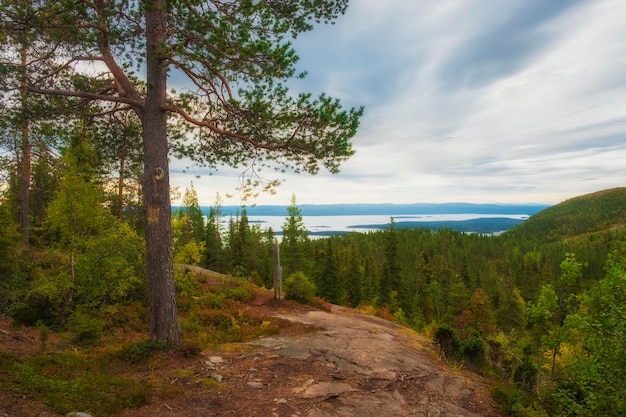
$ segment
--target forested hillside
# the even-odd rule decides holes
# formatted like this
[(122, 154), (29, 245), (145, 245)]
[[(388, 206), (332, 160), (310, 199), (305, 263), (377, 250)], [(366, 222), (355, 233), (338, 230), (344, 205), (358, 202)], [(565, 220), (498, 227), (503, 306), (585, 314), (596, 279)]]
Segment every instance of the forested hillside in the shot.
[[(624, 232), (626, 189), (620, 188), (578, 197), (539, 212), (526, 222), (497, 237), (448, 230), (401, 229), (392, 224), (390, 230), (309, 240), (295, 197), (287, 208), (280, 251), (287, 294), (307, 301), (314, 295), (333, 303), (357, 307), (432, 335), (446, 360), (473, 370), (494, 380), (494, 395), (509, 416), (622, 415), (626, 412), (626, 391), (622, 383), (626, 375), (625, 337), (626, 291)], [(138, 217), (141, 196), (112, 187), (122, 178), (111, 180), (107, 167), (111, 157), (98, 152), (97, 140), (78, 130), (59, 156), (49, 154), (39, 162), (51, 168), (38, 170), (33, 183), (38, 195), (31, 218), (30, 247), (25, 247), (16, 214), (17, 177), (10, 171), (0, 206), (0, 310), (18, 323), (85, 336), (84, 331), (102, 331), (122, 305), (147, 304), (143, 261), (142, 221)], [(273, 243), (277, 240), (273, 231), (249, 224), (245, 206), (236, 216), (224, 218), (217, 203), (206, 217), (202, 214), (194, 188), (184, 190), (184, 204), (173, 215), (174, 263), (194, 264), (271, 288), (273, 284)], [(193, 284), (183, 272), (176, 277), (178, 293), (187, 293)], [(129, 191), (132, 176), (123, 179)]]

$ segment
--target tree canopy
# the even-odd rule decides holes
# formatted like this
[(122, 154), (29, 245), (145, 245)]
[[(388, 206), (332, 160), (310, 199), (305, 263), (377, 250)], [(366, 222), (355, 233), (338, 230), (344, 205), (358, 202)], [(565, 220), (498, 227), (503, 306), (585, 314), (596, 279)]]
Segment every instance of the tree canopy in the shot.
[[(69, 98), (75, 103), (98, 101), (100, 107), (75, 107), (72, 111), (99, 116), (132, 110), (138, 117), (142, 127), (144, 172), (142, 182), (150, 304), (150, 332), (153, 340), (174, 344), (181, 343), (174, 293), (168, 158), (171, 153), (189, 158), (196, 163), (213, 167), (223, 164), (245, 168), (244, 191), (277, 186), (277, 180), (264, 180), (258, 174), (259, 167), (268, 166), (315, 173), (323, 166), (333, 173), (337, 173), (340, 164), (354, 153), (350, 141), (356, 132), (363, 109), (344, 110), (339, 101), (323, 94), (316, 98), (306, 93), (291, 95), (287, 87), (288, 81), (305, 75), (296, 71), (297, 56), (290, 42), (297, 34), (313, 29), (315, 24), (332, 22), (347, 9), (348, 0), (293, 1), (107, 0), (87, 1), (53, 0), (3, 0), (0, 4), (1, 37), (7, 46), (0, 65), (1, 72), (20, 72), (6, 89)], [(19, 51), (35, 44), (19, 35), (32, 31), (37, 37), (37, 53), (32, 60), (19, 60)], [(175, 81), (180, 90), (168, 89), (168, 80)]]

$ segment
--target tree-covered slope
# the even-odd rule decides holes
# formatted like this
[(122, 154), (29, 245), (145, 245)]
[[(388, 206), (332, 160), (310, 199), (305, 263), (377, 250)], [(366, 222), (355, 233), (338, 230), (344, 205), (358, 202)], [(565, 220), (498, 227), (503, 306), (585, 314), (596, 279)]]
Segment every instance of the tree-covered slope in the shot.
[(512, 238), (539, 240), (548, 243), (590, 234), (599, 234), (624, 229), (626, 225), (626, 187), (620, 187), (596, 192), (576, 197), (550, 207), (534, 215), (530, 219), (506, 232)]

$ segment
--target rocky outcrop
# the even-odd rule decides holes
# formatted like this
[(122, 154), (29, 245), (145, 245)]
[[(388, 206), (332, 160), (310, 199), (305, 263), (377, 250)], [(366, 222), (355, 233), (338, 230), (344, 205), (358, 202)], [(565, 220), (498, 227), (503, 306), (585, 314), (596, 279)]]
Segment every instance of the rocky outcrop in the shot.
[[(310, 409), (297, 415), (313, 417), (348, 416), (435, 416), (460, 417), (499, 416), (498, 412), (488, 395), (486, 387), (479, 382), (476, 376), (452, 371), (439, 361), (434, 353), (430, 342), (409, 330), (375, 317), (350, 313), (343, 309), (335, 308), (332, 313), (320, 311), (278, 315), (284, 319), (320, 327), (320, 331), (293, 337), (270, 337), (253, 342), (279, 357), (295, 361), (318, 363), (327, 373), (316, 372), (314, 377), (301, 381), (286, 380), (290, 395), (308, 402)], [(262, 381), (256, 376), (255, 387), (262, 387)]]

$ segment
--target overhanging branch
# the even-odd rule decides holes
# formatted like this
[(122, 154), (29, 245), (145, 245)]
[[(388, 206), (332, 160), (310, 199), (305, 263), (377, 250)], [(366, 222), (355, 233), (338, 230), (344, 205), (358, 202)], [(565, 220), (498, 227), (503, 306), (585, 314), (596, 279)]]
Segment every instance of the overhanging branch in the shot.
[(111, 102), (128, 104), (134, 108), (143, 108), (143, 101), (133, 99), (126, 97), (113, 96), (101, 94), (77, 91), (48, 89), (42, 89), (29, 86), (28, 91), (33, 93), (47, 95), (54, 95), (61, 96), (82, 98), (90, 100), (106, 101)]
[(297, 129), (287, 142), (276, 145), (270, 145), (259, 142), (250, 138), (250, 137), (226, 130), (220, 128), (211, 123), (197, 119), (192, 116), (182, 108), (170, 105), (164, 105), (161, 109), (178, 114), (188, 122), (196, 126), (206, 128), (217, 134), (235, 139), (249, 144), (256, 148), (273, 151), (274, 150), (287, 149), (292, 142), (292, 140), (299, 129)]

